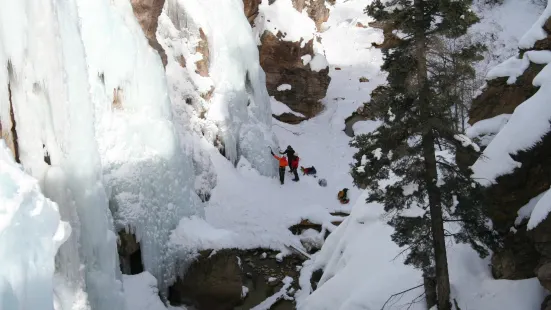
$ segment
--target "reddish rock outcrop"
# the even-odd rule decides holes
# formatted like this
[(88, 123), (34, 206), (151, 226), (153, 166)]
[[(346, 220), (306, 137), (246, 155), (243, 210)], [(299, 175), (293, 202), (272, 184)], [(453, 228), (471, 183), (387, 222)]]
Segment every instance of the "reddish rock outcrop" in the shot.
[[(314, 56), (313, 45), (313, 40), (311, 40), (302, 48), (300, 42), (290, 42), (281, 40), (270, 32), (266, 31), (262, 36), (260, 50), (260, 63), (266, 74), (266, 84), (269, 94), (273, 96), (279, 101), (284, 103), (290, 107), (293, 111), (298, 112), (310, 118), (318, 114), (324, 107), (319, 101), (324, 98), (330, 81), (327, 68), (318, 72), (311, 70), (309, 66), (303, 64), (301, 57), (305, 55)], [(291, 90), (278, 91), (277, 87), (282, 84), (288, 84), (292, 86)]]
[[(275, 35), (267, 30), (260, 38), (261, 44), (259, 48), (260, 63), (266, 74), (266, 84), (269, 94), (289, 106), (292, 110), (303, 114), (307, 118), (301, 118), (289, 113), (273, 117), (285, 122), (295, 124), (312, 117), (319, 113), (323, 108), (320, 100), (324, 98), (330, 81), (328, 68), (317, 72), (310, 69), (309, 65), (304, 65), (301, 57), (307, 55), (314, 57), (313, 47), (314, 43), (313, 38), (302, 47), (300, 42), (290, 42), (281, 40), (281, 34)], [(299, 12), (306, 12), (315, 23), (319, 32), (323, 24), (329, 18), (329, 10), (325, 4), (325, 0), (292, 0), (293, 6)], [(259, 5), (262, 0), (243, 0), (245, 15), (253, 27), (254, 18), (259, 14)], [(282, 84), (290, 84), (292, 89), (278, 92), (277, 87)], [(269, 0), (269, 4), (274, 2)]]
[(151, 47), (155, 49), (158, 52), (164, 66), (167, 64), (167, 57), (165, 52), (161, 45), (158, 42), (156, 38), (156, 33), (158, 25), (158, 19), (162, 11), (165, 0), (131, 0), (131, 4), (133, 8), (133, 11)]
[(200, 40), (196, 48), (196, 52), (202, 54), (202, 59), (196, 62), (196, 68), (197, 66), (196, 73), (204, 77), (209, 76), (210, 54), (207, 38), (201, 27), (199, 30)]
[(262, 0), (243, 0), (245, 16), (246, 16), (250, 24), (253, 25), (254, 20), (258, 14), (259, 4), (260, 4)]

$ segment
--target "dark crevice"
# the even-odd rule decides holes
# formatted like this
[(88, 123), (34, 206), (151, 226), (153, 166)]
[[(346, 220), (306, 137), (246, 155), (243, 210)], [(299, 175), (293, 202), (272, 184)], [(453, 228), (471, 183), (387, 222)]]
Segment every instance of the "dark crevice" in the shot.
[(14, 114), (13, 104), (12, 100), (11, 83), (8, 83), (8, 95), (10, 107), (10, 119), (12, 124), (11, 131), (13, 142), (13, 147), (15, 162), (20, 163), (18, 142), (18, 138), (16, 128), (16, 122)]

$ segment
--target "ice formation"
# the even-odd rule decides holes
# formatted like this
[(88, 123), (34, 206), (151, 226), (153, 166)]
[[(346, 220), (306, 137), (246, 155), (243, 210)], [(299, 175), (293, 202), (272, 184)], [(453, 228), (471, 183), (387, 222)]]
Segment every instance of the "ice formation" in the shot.
[(0, 309), (13, 310), (35, 309), (40, 310), (51, 310), (54, 303), (53, 294), (54, 259), (59, 246), (67, 239), (70, 233), (70, 228), (68, 224), (61, 221), (57, 205), (42, 194), (37, 180), (24, 173), (12, 158), (12, 153), (0, 139), (0, 260), (2, 264), (0, 271)]

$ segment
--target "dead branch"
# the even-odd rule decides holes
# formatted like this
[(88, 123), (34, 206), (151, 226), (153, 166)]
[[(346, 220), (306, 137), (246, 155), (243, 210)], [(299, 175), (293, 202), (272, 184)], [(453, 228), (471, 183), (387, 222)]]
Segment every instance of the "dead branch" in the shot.
[(423, 286), (423, 284), (416, 286), (411, 288), (394, 294), (389, 297), (383, 305), (381, 309), (382, 310), (383, 310), (390, 301), (397, 296), (402, 296), (406, 293), (408, 292), (416, 289)]

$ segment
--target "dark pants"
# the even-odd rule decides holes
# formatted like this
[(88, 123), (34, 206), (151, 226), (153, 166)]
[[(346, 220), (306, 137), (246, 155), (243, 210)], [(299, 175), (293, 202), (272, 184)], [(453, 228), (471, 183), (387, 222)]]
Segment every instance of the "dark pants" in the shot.
[(279, 167), (279, 173), (280, 181), (282, 185), (284, 184), (285, 170), (287, 168), (283, 167)]
[(296, 166), (295, 168), (291, 167), (291, 172), (293, 172), (295, 178), (294, 181), (298, 181), (299, 179), (298, 172)]

